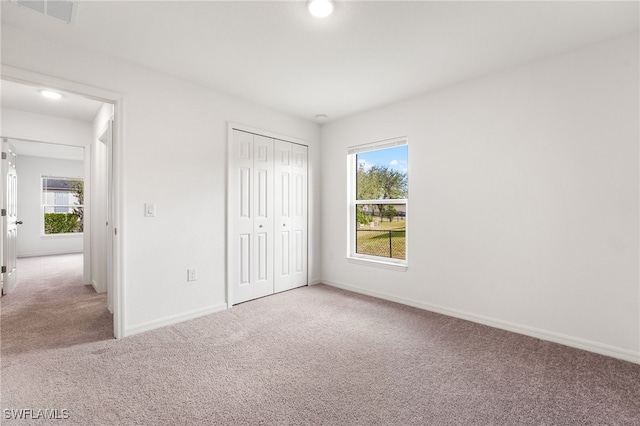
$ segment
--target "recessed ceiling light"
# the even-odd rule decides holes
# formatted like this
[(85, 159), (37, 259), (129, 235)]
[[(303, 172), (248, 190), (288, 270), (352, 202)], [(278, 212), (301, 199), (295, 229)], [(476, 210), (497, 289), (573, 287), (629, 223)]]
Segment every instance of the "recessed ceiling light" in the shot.
[(330, 15), (333, 11), (334, 7), (332, 0), (308, 0), (307, 5), (309, 12), (314, 16), (320, 18), (326, 17)]
[(41, 90), (40, 92), (42, 96), (43, 96), (49, 99), (58, 100), (62, 98), (62, 96), (60, 93), (48, 90)]

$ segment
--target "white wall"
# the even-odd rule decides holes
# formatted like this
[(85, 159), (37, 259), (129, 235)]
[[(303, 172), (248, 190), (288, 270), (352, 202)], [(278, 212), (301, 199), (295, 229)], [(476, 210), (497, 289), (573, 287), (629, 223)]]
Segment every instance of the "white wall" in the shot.
[(24, 223), (18, 227), (17, 250), (18, 257), (24, 257), (83, 252), (83, 234), (65, 235), (43, 235), (43, 211), (41, 205), (42, 187), (41, 176), (52, 176), (80, 178), (84, 178), (84, 165), (82, 161), (67, 160), (30, 156), (18, 156), (16, 161), (18, 176), (18, 219)]
[(92, 129), (90, 123), (31, 113), (3, 108), (1, 111), (1, 133), (3, 137), (22, 139), (55, 143), (66, 145), (83, 146), (88, 145), (92, 139)]
[[(437, 311), (640, 362), (639, 211), (639, 99), (638, 34), (634, 34), (420, 96), (413, 99), (322, 126), (322, 165), (336, 165), (322, 179), (323, 279), (332, 284)], [(346, 147), (405, 135), (409, 137), (409, 199), (408, 272), (399, 272), (346, 262)]]
[[(224, 308), (225, 298), (225, 213), (227, 120), (308, 141), (310, 157), (310, 281), (318, 281), (320, 276), (319, 178), (319, 128), (316, 124), (290, 116), (169, 76), (98, 54), (50, 42), (33, 33), (2, 25), (2, 64), (117, 92), (124, 96), (122, 153), (123, 213), (119, 234), (123, 255), (123, 281), (125, 296), (125, 333), (130, 334)], [(145, 202), (157, 203), (157, 218), (146, 218), (142, 215)], [(198, 281), (186, 284), (187, 268), (198, 268)]]

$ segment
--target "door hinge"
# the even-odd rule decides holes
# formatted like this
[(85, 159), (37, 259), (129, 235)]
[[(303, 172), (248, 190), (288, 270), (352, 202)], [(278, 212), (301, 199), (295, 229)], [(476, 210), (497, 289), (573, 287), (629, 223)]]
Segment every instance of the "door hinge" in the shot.
[(6, 273), (7, 271), (7, 270), (6, 266), (2, 266), (0, 270), (0, 273)]
[(7, 154), (6, 152), (2, 152), (1, 155), (1, 159), (7, 159)]
[(0, 216), (4, 217), (5, 216), (7, 215), (7, 210), (3, 208), (4, 209), (0, 209)]

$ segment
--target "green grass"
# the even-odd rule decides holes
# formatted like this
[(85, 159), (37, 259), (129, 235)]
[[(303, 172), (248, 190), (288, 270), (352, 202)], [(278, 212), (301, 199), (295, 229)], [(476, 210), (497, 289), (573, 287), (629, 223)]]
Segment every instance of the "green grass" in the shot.
[[(386, 220), (381, 221), (377, 217), (376, 221), (377, 225), (373, 227), (365, 225), (364, 228), (359, 228), (360, 232), (356, 232), (357, 244), (357, 253), (396, 259), (406, 259), (406, 244), (405, 221), (395, 219), (390, 222)], [(390, 236), (389, 231), (392, 231)]]

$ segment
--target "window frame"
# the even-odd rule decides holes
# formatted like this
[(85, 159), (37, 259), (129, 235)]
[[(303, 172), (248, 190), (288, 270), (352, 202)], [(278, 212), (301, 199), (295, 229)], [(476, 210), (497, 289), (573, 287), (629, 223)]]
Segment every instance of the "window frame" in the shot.
[[(347, 151), (347, 180), (348, 184), (347, 197), (348, 210), (347, 215), (348, 238), (347, 245), (347, 260), (352, 263), (374, 266), (395, 270), (406, 271), (408, 267), (409, 253), (408, 237), (409, 233), (409, 197), (402, 199), (384, 199), (382, 204), (379, 200), (357, 200), (357, 155), (361, 153), (381, 150), (401, 146), (407, 146), (407, 161), (409, 148), (408, 138), (405, 136), (349, 147)], [(366, 204), (405, 205), (405, 259), (397, 259), (360, 253), (356, 253), (356, 237), (357, 233), (356, 220), (356, 206)], [(407, 173), (407, 195), (409, 192), (409, 179)]]
[(74, 208), (80, 207), (85, 211), (85, 204), (50, 204), (46, 203), (46, 194), (44, 188), (44, 179), (53, 179), (71, 181), (82, 181), (84, 186), (85, 179), (82, 177), (54, 176), (48, 175), (41, 175), (40, 180), (40, 214), (41, 219), (40, 224), (41, 236), (44, 238), (49, 238), (75, 236), (82, 236), (85, 231), (79, 232), (51, 233), (47, 235), (45, 227), (45, 216), (47, 207), (53, 208), (57, 207)]

